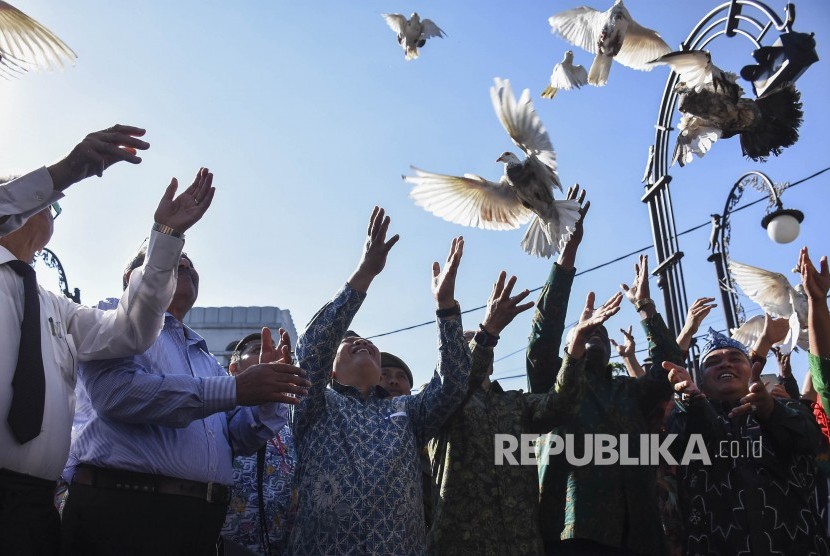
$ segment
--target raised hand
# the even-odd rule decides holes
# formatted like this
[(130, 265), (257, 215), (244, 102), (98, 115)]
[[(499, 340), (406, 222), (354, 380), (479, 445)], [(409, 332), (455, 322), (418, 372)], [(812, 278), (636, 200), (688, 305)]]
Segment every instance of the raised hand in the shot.
[(675, 392), (696, 398), (700, 397), (705, 398), (705, 397), (694, 382), (685, 367), (666, 361), (662, 363), (663, 368), (669, 371), (668, 375), (668, 379), (672, 384)]
[(576, 359), (581, 358), (585, 353), (585, 342), (595, 328), (601, 325), (620, 310), (620, 305), (622, 298), (622, 292), (615, 293), (608, 301), (596, 309), (594, 308), (595, 296), (594, 292), (590, 292), (586, 299), (586, 304), (583, 310), (579, 321), (575, 327), (571, 337), (571, 341), (568, 350), (569, 354)]
[(687, 312), (686, 320), (680, 333), (675, 340), (682, 350), (687, 351), (691, 344), (694, 335), (698, 330), (703, 321), (713, 308), (718, 307), (713, 302), (715, 298), (707, 297), (696, 299)]
[(579, 203), (581, 207), (579, 211), (580, 217), (575, 225), (574, 230), (562, 248), (558, 263), (562, 267), (569, 270), (574, 267), (576, 253), (583, 238), (584, 231), (583, 224), (591, 204), (590, 201), (585, 202), (586, 193), (586, 189), (580, 189), (580, 185), (576, 184), (568, 189), (567, 200), (575, 200)]
[(784, 354), (779, 348), (773, 348), (772, 350), (774, 353), (779, 366), (779, 375), (785, 378), (792, 376), (791, 357), (791, 353)]
[(636, 346), (633, 334), (633, 326), (629, 326), (627, 331), (621, 328), (620, 331), (624, 337), (623, 345), (618, 344), (614, 339), (610, 339), (612, 346), (614, 346), (619, 356), (625, 359), (635, 356)]
[(298, 367), (279, 362), (271, 362), (254, 365), (235, 376), (236, 381), (237, 405), (244, 406), (252, 406), (270, 402), (279, 402), (297, 405), (307, 393), (312, 384), (306, 379), (306, 371)]
[(436, 301), (438, 309), (445, 309), (453, 307), (455, 303), (454, 289), (457, 272), (463, 252), (464, 240), (462, 236), (452, 239), (451, 247), (443, 271), (438, 262), (433, 262), (432, 273), (432, 292)]
[(650, 291), (648, 279), (648, 255), (640, 255), (638, 263), (635, 263), (635, 275), (631, 285), (621, 284), (621, 288), (625, 293), (626, 297), (640, 310), (638, 303), (650, 298)]
[(149, 148), (149, 143), (136, 138), (145, 135), (145, 130), (141, 128), (117, 124), (105, 130), (91, 133), (77, 145), (73, 149), (64, 159), (48, 167), (56, 191), (61, 191), (73, 184), (93, 175), (102, 176), (104, 171), (110, 166), (122, 160), (135, 164), (140, 163), (142, 159), (136, 155), (137, 150), (145, 150)]
[(362, 255), (358, 267), (348, 281), (351, 287), (358, 291), (365, 293), (374, 278), (381, 273), (385, 266), (388, 254), (391, 249), (401, 237), (396, 234), (387, 241), (386, 237), (391, 220), (385, 213), (383, 208), (375, 206), (370, 218)]
[(517, 315), (533, 306), (534, 302), (518, 304), (529, 295), (529, 290), (526, 289), (511, 297), (512, 290), (517, 279), (514, 275), (505, 284), (506, 272), (502, 271), (494, 285), (493, 290), (489, 299), (482, 326), (489, 335), (498, 337), (501, 332)]
[(156, 223), (168, 226), (177, 232), (183, 233), (202, 218), (212, 202), (216, 190), (212, 186), (213, 174), (206, 168), (201, 168), (197, 173), (192, 184), (186, 190), (176, 197), (175, 194), (179, 183), (174, 176), (171, 181), (161, 199), (154, 215)]
[(820, 266), (821, 270), (817, 271), (810, 258), (807, 247), (803, 247), (800, 252), (798, 264), (796, 270), (800, 272), (803, 286), (808, 298), (822, 301), (826, 300), (830, 286), (830, 271), (827, 256), (822, 257), (820, 261)]
[(768, 419), (773, 412), (775, 403), (773, 398), (766, 388), (760, 378), (762, 367), (761, 362), (755, 362), (752, 366), (752, 371), (749, 388), (749, 394), (739, 400), (740, 405), (736, 407), (730, 412), (729, 417), (731, 418), (745, 414), (753, 411), (759, 419)]

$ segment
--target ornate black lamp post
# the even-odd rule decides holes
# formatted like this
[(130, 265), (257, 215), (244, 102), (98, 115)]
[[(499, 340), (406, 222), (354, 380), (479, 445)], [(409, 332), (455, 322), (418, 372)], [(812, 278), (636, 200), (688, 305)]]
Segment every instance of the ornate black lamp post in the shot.
[(728, 269), (729, 251), (729, 244), (731, 236), (731, 226), (729, 222), (729, 216), (739, 201), (746, 186), (750, 186), (769, 195), (769, 206), (777, 208), (763, 217), (761, 224), (767, 231), (770, 238), (777, 243), (789, 243), (795, 240), (798, 235), (804, 216), (801, 211), (784, 208), (780, 198), (782, 188), (775, 185), (764, 173), (752, 171), (740, 177), (731, 189), (722, 214), (712, 214), (712, 233), (710, 237), (710, 246), (711, 254), (707, 259), (714, 263), (721, 293), (727, 328), (732, 329), (741, 325), (745, 320), (744, 311), (739, 301), (731, 274)]
[(59, 285), (63, 294), (68, 298), (79, 304), (80, 302), (80, 291), (78, 288), (74, 288), (73, 293), (70, 292), (65, 272), (58, 258), (51, 250), (44, 248), (38, 256), (42, 259), (46, 266), (58, 270)]
[[(702, 50), (717, 37), (741, 35), (752, 42), (756, 49), (753, 56), (759, 65), (747, 67), (744, 73), (753, 80), (753, 87), (756, 91), (767, 91), (787, 81), (794, 81), (816, 59), (812, 37), (802, 33), (794, 33), (791, 28), (795, 18), (795, 5), (786, 4), (783, 19), (762, 2), (754, 0), (731, 0), (715, 8), (701, 19), (681, 46), (682, 50)], [(648, 205), (657, 263), (652, 273), (658, 277), (658, 285), (663, 291), (666, 321), (670, 329), (676, 333), (681, 329), (688, 305), (681, 261), (683, 254), (679, 246), (669, 185), (672, 178), (669, 174), (672, 122), (679, 95), (674, 91), (679, 76), (672, 71), (666, 83), (659, 110), (654, 143), (649, 147), (648, 160), (644, 177), (645, 193), (641, 200)], [(772, 28), (781, 33), (774, 43), (765, 47), (762, 43)]]

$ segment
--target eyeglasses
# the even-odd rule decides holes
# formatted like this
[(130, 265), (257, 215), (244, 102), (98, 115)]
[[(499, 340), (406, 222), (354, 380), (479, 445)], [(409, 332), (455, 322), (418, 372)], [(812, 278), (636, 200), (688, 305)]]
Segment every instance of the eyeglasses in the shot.
[(61, 214), (62, 210), (58, 202), (54, 202), (49, 206), (50, 213), (52, 220), (54, 220)]

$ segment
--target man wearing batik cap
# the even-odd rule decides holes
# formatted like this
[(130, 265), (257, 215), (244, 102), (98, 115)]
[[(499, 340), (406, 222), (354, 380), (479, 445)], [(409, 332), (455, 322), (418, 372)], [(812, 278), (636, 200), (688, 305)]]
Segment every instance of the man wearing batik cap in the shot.
[(386, 352), (381, 352), (381, 371), (380, 386), (383, 388), (392, 396), (410, 395), (414, 380), (412, 372), (403, 360), (393, 354)]
[(820, 432), (815, 422), (798, 401), (772, 398), (760, 380), (761, 371), (770, 347), (781, 335), (775, 328), (788, 323), (777, 323), (767, 316), (763, 334), (751, 351), (738, 342), (711, 329), (701, 353), (701, 388), (696, 386), (684, 368), (670, 363), (664, 363), (675, 391), (682, 394), (682, 400), (670, 421), (670, 431), (680, 435), (671, 446), (679, 459), (695, 433), (702, 439), (711, 462), (697, 459), (680, 466), (678, 472), (678, 495), (687, 535), (685, 554), (830, 554), (825, 527), (816, 509), (815, 490), (816, 475), (815, 456), (820, 440)]

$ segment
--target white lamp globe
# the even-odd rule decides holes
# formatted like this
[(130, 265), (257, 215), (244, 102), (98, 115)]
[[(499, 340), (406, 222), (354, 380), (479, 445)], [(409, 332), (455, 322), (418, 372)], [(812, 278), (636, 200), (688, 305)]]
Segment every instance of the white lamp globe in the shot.
[(786, 244), (792, 242), (798, 237), (800, 230), (800, 223), (803, 219), (803, 214), (797, 211), (783, 210), (771, 214), (766, 226), (768, 235), (772, 241), (781, 244)]

